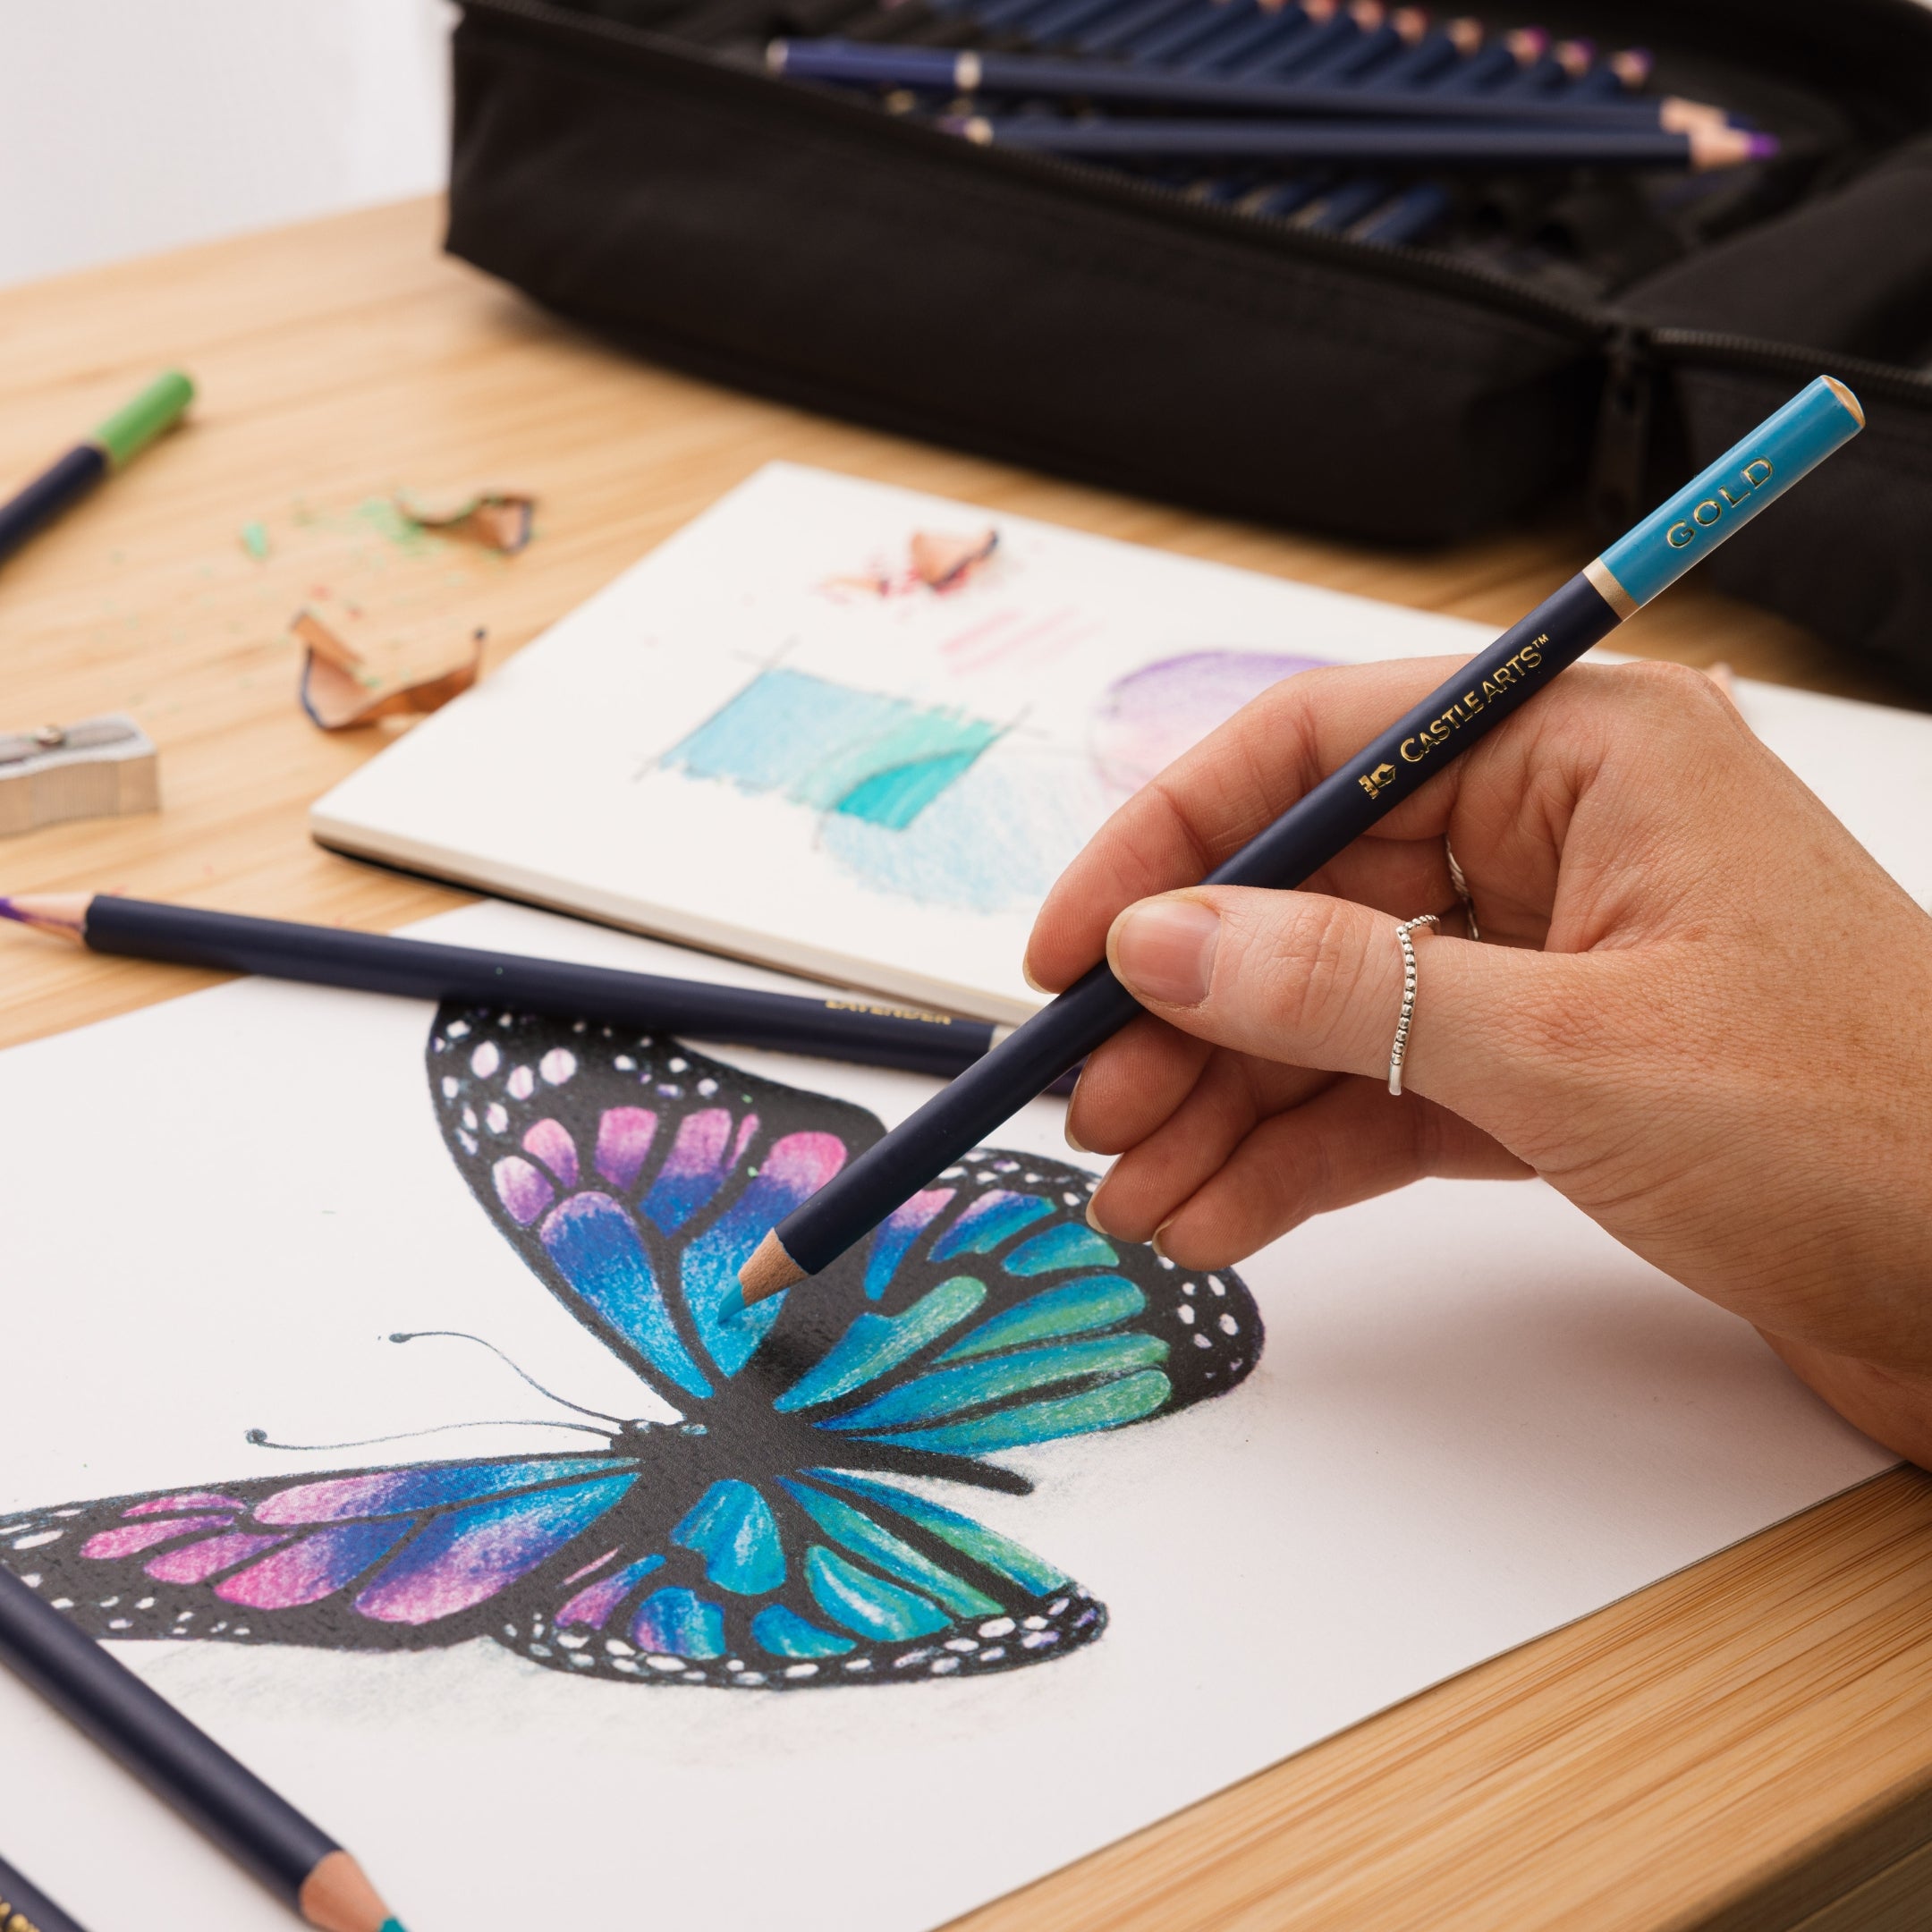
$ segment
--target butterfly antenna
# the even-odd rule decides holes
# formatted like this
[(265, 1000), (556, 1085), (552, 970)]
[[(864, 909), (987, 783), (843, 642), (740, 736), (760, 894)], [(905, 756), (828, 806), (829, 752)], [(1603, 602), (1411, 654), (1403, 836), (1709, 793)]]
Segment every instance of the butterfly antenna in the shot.
[(458, 1422), (366, 1438), (320, 1444), (296, 1444), (271, 1441), (263, 1428), (248, 1429), (245, 1438), (251, 1445), (302, 1453), (326, 1452), (380, 1445), (461, 1429), (486, 1427), (532, 1427), (570, 1429), (605, 1437), (607, 1432), (584, 1424), (568, 1424), (543, 1419), (495, 1419)]
[(398, 1344), (423, 1338), (447, 1338), (466, 1340), (490, 1350), (528, 1385), (549, 1399), (580, 1414), (595, 1417), (619, 1428), (623, 1427), (623, 1419), (569, 1401), (538, 1382), (500, 1349), (480, 1336), (459, 1331), (394, 1332), (387, 1339)]

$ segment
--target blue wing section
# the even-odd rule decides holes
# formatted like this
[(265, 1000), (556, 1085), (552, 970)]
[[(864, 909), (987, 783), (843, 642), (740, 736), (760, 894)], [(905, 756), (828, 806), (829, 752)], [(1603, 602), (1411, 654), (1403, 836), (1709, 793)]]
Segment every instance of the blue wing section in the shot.
[(741, 1311), (735, 1292), (735, 1272), (773, 1225), (881, 1132), (866, 1110), (758, 1078), (665, 1039), (589, 1024), (449, 1005), (439, 1010), (426, 1055), (431, 1092), (447, 1149), (490, 1218), (548, 1287), (665, 1400), (687, 1413), (717, 1395), (747, 1365), (783, 1312), (780, 1301)]
[[(776, 1414), (798, 1417), (849, 1445), (825, 1457), (864, 1468), (867, 1444), (901, 1459), (885, 1465), (912, 1471), (920, 1457), (975, 1458), (1140, 1423), (1233, 1387), (1250, 1368), (1262, 1342), (1259, 1317), (1238, 1276), (1180, 1271), (1143, 1248), (1124, 1248), (1096, 1232), (1084, 1218), (1094, 1177), (1062, 1163), (983, 1149), (918, 1196), (877, 1231), (865, 1253), (815, 1279), (816, 1308), (843, 1309), (769, 1398)], [(774, 1348), (771, 1365), (790, 1367), (792, 1357)]]

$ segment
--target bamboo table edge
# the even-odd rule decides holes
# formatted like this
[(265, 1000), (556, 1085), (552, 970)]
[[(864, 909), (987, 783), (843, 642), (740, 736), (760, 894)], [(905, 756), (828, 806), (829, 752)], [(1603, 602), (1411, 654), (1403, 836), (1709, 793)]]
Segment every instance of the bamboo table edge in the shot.
[[(167, 362), (193, 370), (204, 391), (195, 420), (0, 572), (0, 613), (20, 720), (131, 708), (163, 747), (165, 809), (159, 818), (57, 826), (0, 843), (11, 890), (99, 887), (386, 928), (468, 901), (438, 886), (322, 853), (305, 836), (306, 802), (386, 741), (322, 739), (294, 711), (292, 654), (275, 616), (315, 570), (340, 571), (386, 595), (395, 570), (334, 511), (303, 523), (301, 503), (434, 481), (514, 481), (540, 496), (538, 542), (501, 568), (465, 561), (445, 591), (410, 580), (425, 618), (487, 616), (492, 665), (767, 459), (805, 461), (1169, 548), (1504, 623), (1577, 567), (1580, 538), (1558, 527), (1425, 555), (1399, 555), (1243, 526), (911, 443), (712, 387), (608, 351), (436, 251), (441, 205), (432, 199), (365, 210), (0, 291), (13, 353), (0, 375), (0, 488), (99, 412), (94, 404)], [(953, 1923), (956, 1932), (1353, 1928), (1657, 1932), (1837, 1932), (1829, 1914), (1911, 1868), (1932, 1830), (1932, 1480), (1901, 1469), (1411, 1699)], [(1700, 589), (1664, 601), (1618, 640), (1632, 650), (1864, 696), (1883, 695), (1791, 626)], [(9, 945), (0, 967), (30, 1002), (0, 1004), (0, 1045), (41, 1037), (213, 982), (133, 962), (32, 956)], [(288, 564), (243, 556), (234, 530), (269, 502)]]

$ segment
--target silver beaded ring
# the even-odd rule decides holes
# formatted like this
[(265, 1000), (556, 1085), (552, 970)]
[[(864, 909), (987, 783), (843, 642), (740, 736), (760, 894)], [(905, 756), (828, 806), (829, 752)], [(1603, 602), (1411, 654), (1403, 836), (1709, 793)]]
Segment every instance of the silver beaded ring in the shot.
[(1417, 928), (1440, 926), (1439, 915), (1428, 913), (1399, 924), (1394, 934), (1403, 956), (1403, 989), (1400, 1013), (1389, 1061), (1388, 1090), (1393, 1097), (1402, 1093), (1402, 1070), (1412, 1022), (1418, 980), (1417, 957), (1411, 934)]

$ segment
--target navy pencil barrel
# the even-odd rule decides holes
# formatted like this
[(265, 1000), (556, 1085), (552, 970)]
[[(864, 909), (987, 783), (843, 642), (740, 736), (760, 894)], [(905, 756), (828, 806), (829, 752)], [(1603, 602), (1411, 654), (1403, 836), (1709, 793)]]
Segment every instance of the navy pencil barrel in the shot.
[(1660, 110), (1656, 100), (1574, 102), (1557, 96), (1527, 96), (1497, 101), (1481, 96), (1372, 91), (1361, 87), (1246, 78), (1238, 74), (1197, 73), (1113, 61), (853, 42), (777, 40), (768, 49), (767, 65), (789, 76), (858, 85), (883, 85), (1013, 95), (1022, 97), (1066, 97), (1214, 112), (1505, 123), (1628, 131), (1657, 130)]
[(108, 471), (108, 459), (100, 446), (87, 443), (71, 449), (0, 507), (0, 559), (4, 559), (96, 486)]
[(14, 1673), (264, 1883), (293, 1903), (311, 1870), (339, 1846), (12, 1572), (0, 1569), (0, 1657)]
[[(1210, 875), (1206, 883), (1287, 889), (1300, 885), (1614, 628), (1620, 615), (1585, 578), (1579, 575), (1556, 591)], [(1141, 1009), (1103, 963), (1048, 1004), (787, 1217), (776, 1232), (787, 1257), (808, 1275), (823, 1268), (910, 1196), (979, 1143), (1029, 1099), (1115, 1033)]]
[(1504, 719), (1617, 626), (1620, 616), (1584, 576), (1571, 580), (1360, 752), (1316, 785), (1292, 809), (1208, 877), (1204, 884), (1287, 888), (1301, 884), (1388, 810), (1417, 790), (1459, 751)]
[(78, 1922), (5, 1860), (0, 1858), (0, 1926), (12, 1932), (23, 1926), (30, 1932), (85, 1932)]
[(1042, 115), (954, 120), (940, 123), (980, 145), (1025, 148), (1086, 157), (1199, 157), (1231, 159), (1357, 160), (1438, 166), (1563, 166), (1581, 165), (1684, 167), (1694, 158), (1689, 137), (1656, 129), (1540, 127), (1490, 122), (1477, 124), (1314, 120), (1172, 120), (1164, 118), (1060, 119)]
[(269, 920), (106, 895), (92, 900), (86, 917), (86, 941), (92, 949), (188, 965), (429, 1000), (453, 999), (823, 1056), (951, 1078), (985, 1055), (995, 1032), (988, 1022), (941, 1016), (919, 1017), (857, 1002), (809, 998), (419, 941)]

